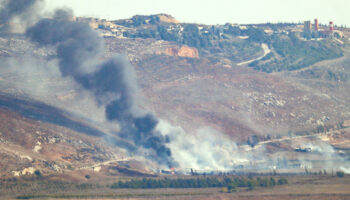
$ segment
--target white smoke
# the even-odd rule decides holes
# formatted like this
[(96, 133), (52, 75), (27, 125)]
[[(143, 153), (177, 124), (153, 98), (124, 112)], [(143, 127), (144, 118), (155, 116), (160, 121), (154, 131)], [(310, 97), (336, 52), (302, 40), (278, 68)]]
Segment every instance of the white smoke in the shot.
[(168, 122), (163, 120), (162, 119), (156, 128), (164, 135), (169, 137), (172, 142), (166, 145), (171, 149), (174, 160), (179, 163), (180, 167), (183, 169), (188, 169), (190, 168), (208, 171), (230, 171), (235, 163), (245, 161), (249, 161), (239, 153), (236, 143), (230, 138), (218, 131), (210, 127), (199, 128), (195, 133), (187, 133), (180, 127), (174, 127)]
[[(346, 173), (350, 173), (350, 166), (348, 162), (346, 157), (340, 155), (338, 151), (330, 144), (316, 137), (311, 141), (300, 142), (299, 145), (301, 149), (309, 149), (309, 152), (306, 154), (299, 154), (298, 159), (302, 165), (302, 167), (305, 167), (315, 171), (316, 170), (329, 170), (327, 171), (339, 170), (343, 171)], [(314, 159), (311, 159), (310, 155), (318, 156), (319, 160), (319, 165), (313, 164)]]
[(116, 123), (111, 123), (106, 120), (104, 108), (96, 103), (93, 99), (93, 97), (89, 92), (84, 90), (69, 77), (61, 77), (56, 59), (48, 60), (37, 58), (27, 53), (16, 59), (12, 57), (0, 59), (0, 68), (2, 76), (0, 87), (1, 91), (14, 95), (18, 95), (36, 100), (61, 109), (82, 117), (98, 124), (103, 124), (104, 128), (110, 131), (115, 131), (119, 129)]

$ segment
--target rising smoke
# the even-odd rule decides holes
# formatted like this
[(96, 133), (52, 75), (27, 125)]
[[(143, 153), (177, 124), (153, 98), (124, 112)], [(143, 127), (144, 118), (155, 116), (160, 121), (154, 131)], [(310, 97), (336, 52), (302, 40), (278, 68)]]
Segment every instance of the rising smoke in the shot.
[[(158, 163), (169, 167), (178, 165), (183, 168), (187, 168), (228, 171), (232, 170), (232, 166), (245, 165), (258, 161), (262, 163), (271, 159), (266, 156), (265, 146), (259, 145), (254, 148), (238, 146), (229, 138), (223, 134), (211, 128), (202, 128), (191, 134), (187, 134), (182, 128), (170, 126), (170, 124), (159, 119), (151, 113), (140, 108), (140, 96), (134, 69), (124, 57), (116, 56), (103, 61), (104, 47), (104, 40), (86, 24), (71, 20), (73, 16), (72, 11), (60, 9), (56, 11), (51, 18), (42, 19), (26, 30), (26, 36), (32, 41), (40, 46), (56, 49), (55, 60), (45, 61), (33, 58), (7, 63), (14, 70), (26, 75), (26, 71), (41, 71), (40, 77), (51, 79), (62, 75), (61, 80), (73, 79), (80, 87), (84, 89), (81, 93), (88, 91), (87, 98), (92, 96), (97, 105), (103, 108), (106, 119), (114, 123), (118, 122), (120, 129), (116, 134), (124, 139), (132, 142), (134, 146), (123, 145), (131, 152), (139, 153), (146, 150), (145, 156)], [(17, 17), (22, 18), (38, 7), (39, 0), (1, 0), (0, 23), (5, 24)], [(313, 148), (329, 158), (333, 157), (337, 154), (331, 147), (319, 145)], [(41, 82), (32, 82), (32, 85), (18, 85), (23, 89), (32, 93), (33, 88), (45, 87)], [(273, 161), (263, 167), (266, 169), (278, 162)], [(51, 69), (39, 69), (46, 65), (46, 67), (54, 65)], [(310, 162), (305, 158), (299, 158), (300, 162)], [(45, 89), (37, 95), (45, 95), (44, 93), (49, 91)], [(55, 68), (57, 58), (59, 73)]]
[[(86, 90), (90, 91), (99, 105), (105, 107), (105, 116), (110, 121), (117, 121), (120, 125), (120, 131), (118, 135), (133, 142), (138, 148), (130, 147), (129, 151), (147, 151), (147, 157), (160, 164), (171, 166), (177, 165), (172, 159), (170, 149), (164, 145), (170, 140), (155, 130), (158, 120), (153, 114), (141, 109), (138, 104), (139, 95), (135, 72), (126, 59), (120, 56), (116, 56), (103, 62), (100, 61), (104, 51), (104, 43), (102, 38), (86, 24), (71, 20), (73, 17), (72, 11), (67, 9), (60, 9), (55, 11), (52, 18), (41, 19), (26, 31), (26, 36), (32, 41), (36, 43), (40, 46), (44, 46), (56, 49), (59, 69), (62, 77), (72, 78)], [(19, 19), (23, 24), (35, 17), (39, 11), (38, 6), (42, 1), (40, 0), (1, 0), (0, 23), (6, 26), (15, 19)], [(30, 59), (20, 59), (25, 63), (21, 63), (22, 66), (27, 66), (37, 62)], [(11, 59), (6, 61), (5, 65), (13, 66)], [(32, 89), (22, 87), (21, 88), (27, 91)], [(17, 71), (23, 71), (23, 68)], [(13, 68), (14, 71), (19, 68)], [(48, 70), (39, 70), (44, 72)]]
[(172, 149), (174, 159), (179, 162), (179, 165), (184, 168), (188, 168), (199, 169), (207, 171), (213, 171), (217, 170), (224, 171), (230, 171), (235, 162), (242, 160), (241, 156), (238, 153), (236, 144), (229, 138), (220, 132), (209, 127), (204, 127), (191, 134), (187, 134), (181, 127), (175, 127), (163, 120), (158, 124), (157, 129), (163, 134), (169, 136), (172, 142), (167, 145)]
[(0, 3), (2, 6), (0, 10), (0, 23), (3, 24), (7, 23), (8, 22), (14, 18), (14, 17), (21, 16), (24, 14), (31, 8), (36, 4), (39, 2), (36, 0), (15, 0), (17, 1), (11, 0), (1, 0)]
[[(138, 152), (147, 150), (147, 157), (160, 164), (170, 167), (179, 165), (183, 168), (190, 168), (212, 170), (229, 170), (232, 163), (232, 151), (236, 150), (236, 145), (222, 134), (212, 129), (201, 129), (195, 134), (187, 134), (180, 128), (174, 127), (167, 123), (161, 122), (151, 113), (140, 108), (140, 97), (134, 69), (124, 57), (116, 56), (102, 62), (104, 51), (104, 40), (86, 24), (72, 20), (72, 11), (60, 9), (55, 11), (52, 17), (41, 19), (26, 31), (26, 37), (40, 46), (55, 49), (59, 70), (63, 80), (72, 79), (92, 95), (98, 105), (104, 107), (106, 119), (119, 122), (120, 130), (117, 134), (121, 137), (134, 143), (136, 147), (124, 145), (130, 151)], [(39, 1), (32, 0), (27, 1), (19, 7), (14, 7), (13, 1), (2, 1), (3, 9), (7, 11), (3, 14), (2, 22), (6, 23), (17, 17), (22, 16), (30, 10), (35, 9)], [(41, 76), (51, 75), (46, 77), (56, 77), (55, 70), (42, 70), (37, 68), (52, 65), (56, 62), (37, 60), (33, 58), (7, 64), (19, 72), (25, 69), (29, 71), (34, 66), (33, 70), (42, 71)], [(33, 89), (25, 85), (18, 86), (32, 94)], [(35, 93), (41, 95), (52, 88)], [(17, 66), (21, 65), (20, 70)]]
[(39, 8), (43, 0), (0, 0), (0, 24), (3, 25), (2, 30), (7, 30), (9, 27), (9, 22), (13, 21), (15, 18), (19, 18), (19, 20), (23, 23), (30, 24), (37, 16)]
[(164, 145), (170, 140), (159, 133), (155, 128), (158, 123), (158, 119), (152, 114), (143, 110), (137, 105), (138, 89), (135, 72), (128, 62), (123, 58), (119, 56), (114, 57), (103, 62), (98, 62), (104, 51), (103, 39), (99, 36), (97, 32), (91, 29), (87, 24), (69, 20), (72, 18), (72, 12), (68, 10), (57, 10), (52, 19), (43, 19), (27, 30), (26, 34), (28, 38), (39, 45), (46, 46), (54, 46), (57, 50), (57, 55), (59, 62), (59, 68), (63, 77), (68, 76), (73, 77), (76, 82), (94, 94), (95, 98), (100, 105), (105, 106), (105, 111), (107, 119), (113, 121), (118, 121), (121, 127), (119, 135), (124, 138), (131, 140), (135, 145), (149, 151), (148, 156), (160, 164), (171, 166), (176, 165), (171, 156), (171, 150)]

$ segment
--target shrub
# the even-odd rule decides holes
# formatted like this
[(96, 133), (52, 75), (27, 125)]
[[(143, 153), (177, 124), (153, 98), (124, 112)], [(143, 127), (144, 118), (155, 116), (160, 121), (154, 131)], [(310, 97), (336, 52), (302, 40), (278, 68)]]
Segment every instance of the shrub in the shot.
[(255, 187), (255, 186), (250, 180), (248, 183), (248, 188), (249, 190), (253, 190)]
[(344, 177), (345, 175), (346, 174), (342, 171), (337, 171), (336, 174), (337, 177)]
[(233, 192), (237, 192), (237, 187), (234, 183), (230, 183), (227, 187), (227, 189), (229, 193)]
[(39, 170), (35, 170), (34, 174), (39, 177), (43, 176), (42, 175), (41, 171)]
[(288, 184), (288, 182), (286, 178), (282, 178), (278, 180), (278, 184), (281, 185)]
[(221, 190), (221, 192), (226, 193), (228, 193), (228, 188), (226, 187), (222, 187)]

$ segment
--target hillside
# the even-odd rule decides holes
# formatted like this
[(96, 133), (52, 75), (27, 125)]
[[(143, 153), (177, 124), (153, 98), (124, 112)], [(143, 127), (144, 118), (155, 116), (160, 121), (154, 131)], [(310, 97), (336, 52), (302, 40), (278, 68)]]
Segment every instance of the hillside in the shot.
[[(341, 45), (336, 41), (331, 40), (313, 41), (304, 41), (300, 38), (285, 36), (281, 30), (281, 35), (276, 34), (269, 37), (269, 43), (270, 53), (260, 60), (250, 63), (249, 66), (260, 71), (265, 71), (272, 74), (267, 74), (252, 70), (245, 65), (240, 65), (241, 61), (257, 58), (262, 51), (258, 42), (236, 37), (222, 39), (216, 38), (212, 40), (213, 45), (209, 47), (197, 47), (199, 54), (199, 58), (189, 58), (168, 54), (169, 45), (183, 47), (185, 44), (153, 39), (106, 38), (108, 48), (113, 52), (126, 54), (135, 65), (139, 75), (139, 81), (153, 106), (157, 113), (165, 114), (165, 119), (183, 122), (182, 126), (199, 126), (208, 125), (216, 127), (227, 133), (241, 138), (251, 134), (285, 134), (289, 132), (304, 132), (316, 130), (318, 126), (328, 125), (333, 126), (349, 118), (343, 111), (348, 106), (345, 100), (347, 95), (340, 91), (331, 90), (340, 78), (343, 89), (347, 87), (347, 75), (346, 70), (339, 74), (339, 68), (343, 68), (341, 63), (346, 63), (349, 56), (347, 52), (348, 45)], [(319, 67), (318, 70), (325, 70), (328, 79), (321, 90), (320, 86), (309, 87), (309, 83), (305, 82), (305, 76), (317, 76), (309, 70), (309, 66), (323, 64), (319, 60), (339, 58), (326, 63), (330, 64), (337, 63), (327, 69)], [(331, 99), (338, 95), (346, 95), (338, 99), (344, 99), (344, 105)], [(296, 71), (301, 68), (306, 70), (297, 76), (285, 71)], [(233, 43), (226, 43), (231, 40), (240, 42), (245, 45), (236, 47)], [(306, 53), (294, 54), (303, 47)], [(256, 55), (251, 53), (251, 48), (257, 48)], [(326, 110), (322, 113), (318, 112), (321, 107)], [(216, 46), (215, 42), (227, 41)], [(251, 29), (261, 30), (266, 27), (260, 27)], [(299, 64), (293, 64), (293, 60), (298, 60)], [(214, 52), (213, 47), (221, 50)], [(288, 27), (295, 27), (295, 25), (284, 25)], [(283, 71), (279, 73), (270, 73), (275, 71)], [(330, 105), (326, 109), (323, 105)], [(315, 55), (324, 52), (326, 54)], [(224, 43), (228, 45), (219, 46)], [(290, 41), (294, 40), (296, 44)]]
[[(289, 167), (281, 164), (283, 159), (300, 166), (297, 171), (303, 171), (304, 154), (294, 151), (298, 148), (307, 148), (308, 144), (335, 149), (327, 154), (336, 157), (336, 161), (343, 166), (345, 157), (349, 155), (349, 132), (347, 123), (350, 118), (349, 103), (350, 49), (348, 38), (326, 38), (309, 40), (296, 33), (302, 28), (297, 24), (280, 24), (240, 25), (230, 24), (213, 26), (181, 23), (169, 15), (136, 16), (130, 19), (111, 21), (95, 19), (77, 18), (79, 22), (87, 22), (103, 36), (106, 48), (103, 55), (99, 55), (100, 60), (113, 57), (116, 53), (126, 55), (136, 70), (138, 84), (144, 97), (142, 107), (176, 127), (182, 127), (185, 133), (184, 137), (191, 141), (196, 149), (202, 138), (214, 136), (217, 140), (208, 145), (214, 149), (227, 140), (236, 154), (244, 154), (244, 159), (237, 161), (231, 158), (229, 165), (236, 167), (242, 164), (251, 169), (261, 161), (267, 170), (274, 166), (282, 166), (283, 170)], [(128, 152), (135, 144), (116, 134), (121, 128), (117, 122), (106, 120), (104, 108), (93, 100), (92, 94), (84, 90), (69, 77), (62, 77), (57, 68), (56, 49), (51, 46), (40, 47), (32, 43), (22, 34), (11, 34), (7, 33), (0, 36), (0, 54), (2, 61), (0, 77), (0, 127), (1, 157), (3, 161), (1, 174), (5, 177), (22, 174), (38, 169), (45, 174), (60, 172), (74, 173), (78, 169), (87, 170), (102, 169), (103, 176), (113, 175), (122, 176), (126, 174), (151, 175), (157, 170), (158, 166), (140, 164), (133, 159), (144, 161), (136, 152)], [(319, 163), (323, 155), (316, 152), (306, 157), (307, 163), (316, 162), (317, 170), (323, 165)], [(218, 130), (201, 136), (202, 127), (210, 127)], [(256, 163), (248, 162), (252, 158), (257, 159)], [(84, 175), (79, 172), (80, 179), (85, 180)], [(142, 152), (142, 156), (147, 157), (147, 153)], [(344, 28), (343, 33), (350, 32)]]
[[(92, 126), (80, 119), (76, 118), (61, 110), (33, 100), (1, 95), (0, 98), (0, 138), (1, 160), (0, 177), (5, 178), (11, 176), (17, 177), (29, 175), (33, 175), (39, 173), (49, 177), (56, 178), (54, 174), (71, 174), (69, 181), (84, 181), (87, 175), (96, 179), (107, 176), (117, 177), (149, 174), (153, 174), (140, 163), (126, 156), (125, 151), (115, 146), (116, 143), (121, 144), (121, 139), (103, 132)], [(93, 173), (99, 173), (98, 177), (94, 177)], [(106, 141), (107, 137), (109, 142)]]

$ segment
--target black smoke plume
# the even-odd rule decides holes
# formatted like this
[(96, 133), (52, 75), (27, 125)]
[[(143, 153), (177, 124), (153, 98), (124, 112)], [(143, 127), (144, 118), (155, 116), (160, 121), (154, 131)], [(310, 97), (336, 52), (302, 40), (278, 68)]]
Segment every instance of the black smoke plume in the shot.
[(135, 145), (141, 149), (147, 149), (149, 157), (160, 164), (165, 164), (169, 166), (175, 165), (170, 150), (165, 144), (170, 141), (159, 132), (155, 130), (158, 120), (153, 114), (144, 111), (137, 106), (138, 89), (135, 72), (132, 66), (124, 58), (118, 57), (114, 57), (100, 63), (99, 59), (104, 52), (104, 44), (103, 40), (96, 31), (92, 30), (87, 24), (75, 21), (71, 21), (72, 13), (66, 10), (57, 10), (52, 18), (41, 20), (27, 30), (26, 34), (28, 38), (40, 45), (56, 47), (60, 70), (63, 76), (70, 76), (83, 87), (93, 93), (98, 103), (105, 106), (105, 110), (107, 119), (113, 121), (118, 121), (121, 128), (119, 135), (122, 137), (132, 141)]
[(35, 10), (32, 10), (41, 2), (43, 1), (39, 0), (0, 0), (0, 6), (1, 4), (0, 11), (0, 24), (6, 24), (11, 21), (14, 17), (29, 18), (30, 18), (35, 15)]

